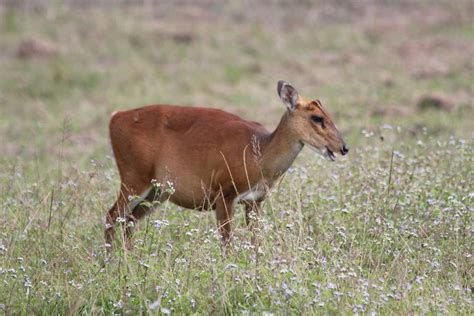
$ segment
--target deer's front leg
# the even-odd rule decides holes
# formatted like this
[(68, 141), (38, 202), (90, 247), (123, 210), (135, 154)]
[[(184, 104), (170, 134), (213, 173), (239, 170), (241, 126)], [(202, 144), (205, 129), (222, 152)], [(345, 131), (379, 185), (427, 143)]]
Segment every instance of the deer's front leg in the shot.
[(219, 233), (220, 233), (222, 242), (224, 246), (229, 242), (231, 235), (231, 222), (233, 218), (233, 199), (222, 197), (216, 201), (216, 217), (218, 229)]
[(252, 244), (258, 248), (259, 244), (257, 234), (256, 234), (260, 227), (259, 216), (260, 215), (261, 203), (260, 201), (246, 201), (244, 202), (245, 208), (245, 215), (246, 223), (249, 229), (253, 234), (252, 239)]
[(258, 229), (258, 222), (261, 206), (261, 202), (259, 201), (246, 201), (244, 202), (245, 208), (245, 215), (246, 223), (248, 227), (251, 231), (254, 231), (257, 227)]

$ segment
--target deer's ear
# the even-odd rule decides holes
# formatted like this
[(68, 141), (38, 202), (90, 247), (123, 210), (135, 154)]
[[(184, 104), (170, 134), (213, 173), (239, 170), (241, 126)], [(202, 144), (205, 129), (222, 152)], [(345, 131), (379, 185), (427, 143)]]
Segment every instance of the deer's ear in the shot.
[(294, 111), (296, 107), (299, 96), (297, 90), (287, 82), (280, 80), (277, 85), (277, 91), (281, 99), (288, 109), (290, 111)]

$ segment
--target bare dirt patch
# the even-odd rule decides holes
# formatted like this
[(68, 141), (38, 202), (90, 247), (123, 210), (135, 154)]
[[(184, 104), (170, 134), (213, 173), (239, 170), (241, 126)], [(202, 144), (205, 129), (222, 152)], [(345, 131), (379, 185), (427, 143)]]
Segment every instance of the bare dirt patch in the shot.
[(18, 45), (16, 52), (16, 56), (21, 59), (46, 58), (57, 56), (59, 52), (59, 48), (53, 43), (49, 41), (43, 39), (35, 38), (29, 38), (21, 41)]
[(445, 97), (437, 95), (426, 95), (421, 97), (420, 97), (416, 105), (417, 109), (422, 111), (425, 110), (434, 109), (438, 110), (451, 111), (454, 109), (455, 105)]

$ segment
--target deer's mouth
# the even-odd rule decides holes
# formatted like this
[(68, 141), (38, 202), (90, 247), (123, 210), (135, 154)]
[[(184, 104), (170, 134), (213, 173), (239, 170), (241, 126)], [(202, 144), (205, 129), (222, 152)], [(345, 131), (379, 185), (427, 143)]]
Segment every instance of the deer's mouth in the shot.
[(325, 157), (330, 160), (333, 161), (335, 161), (335, 156), (333, 151), (331, 151), (326, 145)]
[(303, 142), (302, 140), (302, 144), (306, 145), (314, 151), (318, 153), (328, 160), (333, 161), (335, 161), (336, 158), (334, 152), (327, 147), (327, 146), (324, 148), (318, 148), (312, 145), (307, 142)]

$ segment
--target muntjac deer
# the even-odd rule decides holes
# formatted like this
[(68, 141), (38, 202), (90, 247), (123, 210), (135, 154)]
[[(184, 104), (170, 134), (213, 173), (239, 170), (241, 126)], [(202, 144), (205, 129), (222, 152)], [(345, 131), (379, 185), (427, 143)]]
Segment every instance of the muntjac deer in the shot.
[[(331, 161), (335, 161), (335, 153), (347, 154), (349, 149), (326, 110), (318, 100), (307, 99), (298, 95), (297, 90), (287, 82), (278, 81), (277, 91), (287, 110), (283, 115), (277, 128), (271, 133), (258, 123), (245, 120), (235, 115), (217, 109), (162, 105), (155, 105), (113, 113), (110, 122), (110, 138), (121, 179), (121, 186), (117, 200), (107, 213), (105, 235), (106, 243), (111, 246), (114, 236), (114, 224), (119, 221), (125, 224), (124, 235), (127, 249), (132, 247), (131, 237), (134, 224), (151, 210), (153, 204), (148, 202), (169, 200), (182, 207), (203, 210), (215, 210), (218, 229), (224, 243), (228, 241), (231, 231), (231, 222), (236, 204), (241, 202), (245, 207), (247, 224), (252, 228), (252, 213), (258, 216), (261, 203), (280, 176), (288, 169), (305, 144)], [(128, 196), (139, 196), (134, 200), (129, 200)], [(172, 184), (172, 190), (167, 189), (167, 184)]]

